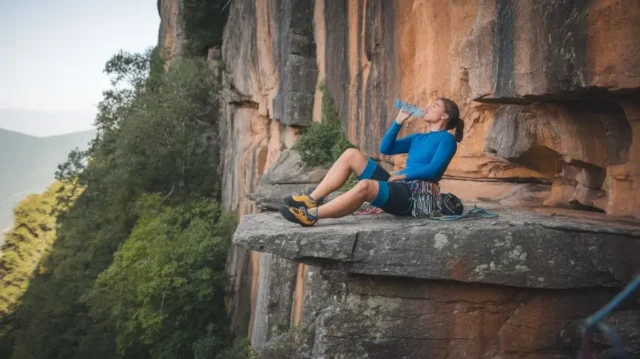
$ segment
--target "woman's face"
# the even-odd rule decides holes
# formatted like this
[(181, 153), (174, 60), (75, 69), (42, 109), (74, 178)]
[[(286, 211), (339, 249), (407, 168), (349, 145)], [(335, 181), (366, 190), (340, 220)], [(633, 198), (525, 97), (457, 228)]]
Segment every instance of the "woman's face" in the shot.
[(426, 122), (433, 123), (438, 122), (442, 120), (446, 120), (448, 116), (445, 111), (444, 103), (440, 100), (436, 100), (436, 101), (430, 104), (425, 110), (425, 115), (423, 118)]

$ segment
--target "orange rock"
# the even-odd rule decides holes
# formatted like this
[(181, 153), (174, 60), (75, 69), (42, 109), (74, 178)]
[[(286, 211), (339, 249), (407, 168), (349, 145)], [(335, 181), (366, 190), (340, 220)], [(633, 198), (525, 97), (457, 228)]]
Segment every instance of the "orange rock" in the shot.
[(179, 15), (180, 7), (180, 0), (159, 0), (158, 5), (159, 12), (162, 20), (160, 24), (159, 35), (159, 41), (158, 46), (161, 50), (162, 56), (165, 61), (165, 67), (169, 65), (172, 59), (181, 54), (185, 42), (183, 30), (180, 27)]
[[(424, 106), (439, 97), (449, 97), (458, 103), (465, 126), (465, 136), (441, 183), (443, 192), (453, 192), (468, 202), (496, 202), (503, 206), (588, 206), (603, 210), (607, 215), (640, 218), (640, 60), (640, 2), (634, 0), (557, 1), (403, 0), (330, 1), (318, 0), (314, 2), (235, 0), (230, 4), (230, 14), (221, 51), (229, 72), (225, 76), (225, 105), (220, 125), (224, 207), (242, 216), (257, 209), (244, 195), (254, 190), (260, 176), (277, 160), (282, 150), (293, 146), (303, 127), (321, 119), (321, 95), (317, 86), (325, 83), (341, 116), (350, 140), (389, 171), (403, 168), (406, 156), (383, 156), (378, 152), (379, 142), (398, 111), (392, 105), (397, 98)], [(474, 300), (483, 299), (486, 289), (440, 290), (441, 283), (428, 284), (423, 291), (443, 293), (465, 303), (451, 304), (434, 301), (409, 308), (422, 315), (415, 326), (432, 335), (432, 353), (452, 358), (479, 355), (507, 358), (524, 353), (537, 353), (549, 345), (566, 313), (587, 314), (581, 307), (571, 308), (571, 293), (535, 295), (513, 301), (500, 299), (506, 311), (482, 313), (474, 308)], [(241, 294), (229, 303), (234, 313), (234, 328), (238, 328), (247, 292), (253, 301), (258, 287), (259, 255), (253, 254), (242, 260), (240, 252), (233, 252), (234, 289)], [(179, 54), (183, 41), (178, 21), (179, 0), (161, 0), (159, 45), (167, 62)], [(292, 312), (293, 324), (303, 317), (304, 300), (318, 291), (309, 290), (309, 267), (300, 265)], [(403, 127), (400, 136), (427, 131), (425, 123), (413, 118)], [(461, 278), (471, 269), (461, 262), (451, 266), (451, 278)], [(454, 338), (472, 338), (441, 346), (438, 335)], [(410, 286), (394, 287), (393, 296)], [(500, 293), (511, 293), (511, 289), (499, 288)], [(306, 11), (292, 11), (302, 4)], [(392, 286), (388, 283), (366, 290)]]

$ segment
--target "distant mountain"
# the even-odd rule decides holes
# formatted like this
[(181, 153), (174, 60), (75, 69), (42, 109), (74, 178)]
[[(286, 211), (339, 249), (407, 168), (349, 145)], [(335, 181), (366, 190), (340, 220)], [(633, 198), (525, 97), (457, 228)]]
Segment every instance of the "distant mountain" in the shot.
[(95, 137), (96, 131), (92, 130), (48, 137), (35, 137), (12, 131), (0, 129), (0, 232), (3, 232), (12, 225), (12, 209), (19, 201), (31, 193), (40, 193), (53, 182), (55, 173), (58, 165), (66, 160), (69, 152), (77, 147), (83, 150), (88, 148), (89, 142)]
[(88, 111), (45, 111), (33, 110), (0, 108), (0, 128), (21, 133), (40, 137), (65, 134), (94, 129), (93, 123), (95, 118), (95, 113)]

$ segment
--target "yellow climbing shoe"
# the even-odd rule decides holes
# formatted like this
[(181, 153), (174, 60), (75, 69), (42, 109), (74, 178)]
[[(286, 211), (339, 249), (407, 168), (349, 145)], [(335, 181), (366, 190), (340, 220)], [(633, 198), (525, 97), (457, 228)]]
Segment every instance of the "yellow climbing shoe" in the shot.
[(286, 219), (291, 222), (299, 224), (303, 226), (313, 226), (317, 221), (317, 217), (313, 216), (307, 212), (306, 208), (299, 208), (291, 207), (284, 205), (279, 208), (280, 214)]
[(318, 207), (322, 204), (322, 200), (315, 200), (307, 194), (302, 194), (300, 195), (290, 196), (284, 197), (284, 201), (287, 206), (297, 208), (303, 207), (307, 209)]

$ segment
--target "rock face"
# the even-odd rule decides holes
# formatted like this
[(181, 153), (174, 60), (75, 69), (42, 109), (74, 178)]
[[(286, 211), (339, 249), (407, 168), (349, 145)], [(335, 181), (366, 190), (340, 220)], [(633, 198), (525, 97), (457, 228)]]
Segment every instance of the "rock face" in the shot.
[[(632, 142), (632, 128), (621, 107), (614, 102), (607, 103), (603, 101), (593, 103), (577, 101), (573, 103), (522, 106), (518, 105), (505, 105), (496, 114), (485, 141), (485, 153), (490, 156), (524, 166), (534, 170), (553, 181), (552, 193), (545, 204), (552, 206), (574, 202), (590, 207), (606, 208), (606, 197), (609, 192), (602, 189), (607, 173), (607, 168), (623, 165), (629, 161)], [(561, 196), (556, 195), (556, 187), (563, 191)]]
[(572, 219), (551, 217), (525, 212), (500, 212), (499, 219), (467, 220), (460, 222), (402, 219), (387, 215), (350, 216), (340, 219), (327, 219), (310, 229), (290, 223), (276, 213), (246, 215), (237, 229), (234, 243), (256, 251), (265, 251), (286, 258), (320, 266), (327, 269), (370, 275), (425, 279), (441, 279), (532, 288), (546, 288), (619, 287), (628, 282), (640, 267), (636, 257), (640, 252), (640, 225), (634, 228), (620, 228), (576, 222)]
[(285, 0), (269, 2), (278, 5), (276, 23), (276, 29), (277, 33), (275, 58), (281, 85), (274, 100), (274, 108), (273, 117), (279, 120), (286, 125), (309, 126), (312, 122), (312, 112), (315, 88), (317, 81), (316, 50), (313, 28), (313, 8), (308, 0)]
[[(640, 30), (640, 4), (634, 0), (560, 0), (529, 2), (417, 0), (397, 1), (277, 1), (233, 0), (225, 33), (222, 54), (227, 70), (225, 122), (227, 126), (224, 177), (227, 208), (248, 214), (255, 209), (243, 197), (255, 191), (258, 178), (278, 157), (281, 151), (293, 145), (301, 126), (307, 126), (321, 117), (319, 84), (326, 84), (352, 142), (390, 169), (403, 166), (403, 156), (387, 157), (378, 152), (379, 142), (395, 115), (394, 102), (398, 97), (424, 106), (442, 95), (458, 102), (466, 125), (466, 135), (445, 176), (466, 181), (485, 181), (483, 187), (503, 188), (514, 182), (548, 186), (541, 202), (542, 188), (537, 188), (535, 196), (526, 195), (514, 201), (521, 204), (596, 208), (614, 216), (640, 216), (640, 147), (634, 139), (640, 136)], [(172, 33), (180, 34), (171, 16), (175, 1), (162, 1), (164, 49), (173, 52)], [(420, 120), (409, 121), (400, 136), (427, 129)]]
[[(495, 202), (503, 207), (568, 207), (605, 213), (610, 218), (640, 219), (640, 3), (636, 0), (550, 0), (546, 1), (452, 0), (372, 0), (366, 1), (232, 0), (220, 57), (210, 59), (224, 68), (220, 129), (223, 206), (239, 216), (275, 208), (282, 195), (308, 188), (324, 174), (303, 169), (289, 151), (303, 127), (321, 119), (321, 84), (325, 84), (336, 105), (350, 141), (389, 170), (402, 168), (404, 156), (382, 156), (378, 151), (380, 140), (396, 114), (393, 104), (397, 98), (424, 106), (442, 96), (458, 102), (465, 125), (465, 136), (441, 183), (443, 191), (457, 194), (465, 201)], [(406, 236), (395, 242), (387, 229), (374, 226), (365, 230), (348, 221), (328, 239), (332, 246), (293, 240), (296, 232), (265, 234), (264, 247), (274, 255), (270, 256), (235, 245), (228, 264), (236, 295), (230, 302), (234, 328), (248, 334), (259, 345), (270, 338), (289, 305), (293, 324), (310, 317), (316, 324), (315, 357), (389, 357), (389, 353), (402, 353), (407, 357), (426, 357), (543, 358), (574, 357), (575, 347), (558, 336), (558, 327), (586, 315), (628, 279), (637, 251), (637, 232), (598, 225), (575, 225), (554, 219), (518, 218), (506, 214), (507, 222), (473, 224), (454, 232), (438, 223), (404, 228)], [(180, 0), (159, 0), (158, 7), (162, 20), (158, 42), (168, 60), (180, 54), (184, 37), (179, 22)], [(290, 288), (271, 277), (295, 272), (282, 262), (292, 259), (316, 265), (297, 264), (291, 304), (280, 304), (281, 293), (264, 294), (275, 285)], [(377, 240), (397, 250), (388, 263), (375, 256)], [(399, 136), (426, 130), (424, 123), (413, 118), (404, 127)], [(239, 236), (238, 242), (259, 250), (259, 238)], [(408, 249), (422, 244), (421, 237), (430, 249), (418, 252)], [(473, 246), (478, 239), (491, 238), (486, 248)], [(415, 336), (403, 331), (411, 327), (425, 329)], [(408, 287), (416, 285), (423, 294), (412, 294)], [(399, 286), (383, 279), (393, 274)], [(389, 227), (405, 226), (394, 219)], [(398, 334), (381, 338), (382, 332)]]
[(565, 323), (574, 316), (586, 316), (611, 296), (606, 290), (598, 290), (545, 293), (534, 293), (513, 288), (478, 285), (469, 287), (454, 283), (401, 281), (361, 276), (352, 276), (344, 283), (344, 291), (333, 293), (338, 299), (324, 309), (314, 318), (315, 330), (314, 344), (311, 358), (528, 358), (574, 358), (575, 347), (564, 345), (560, 339)]
[[(603, 223), (580, 221), (567, 217), (509, 210), (499, 212), (499, 218), (445, 222), (396, 218), (386, 215), (352, 216), (323, 222), (311, 228), (296, 226), (271, 213), (245, 215), (234, 236), (235, 244), (310, 265), (304, 283), (296, 283), (296, 290), (304, 289), (304, 299), (270, 306), (273, 314), (283, 318), (282, 310), (291, 308), (291, 318), (300, 310), (303, 323), (310, 326), (313, 340), (308, 356), (316, 358), (574, 358), (580, 344), (579, 328), (583, 323), (575, 318), (585, 318), (600, 308), (617, 293), (617, 288), (629, 281), (640, 269), (636, 259), (640, 252), (640, 224)], [(637, 353), (637, 304), (630, 303), (607, 320), (624, 339), (630, 352)], [(610, 344), (596, 336), (597, 352), (606, 352)], [(277, 297), (286, 286), (275, 288), (267, 281), (268, 289)], [(279, 274), (294, 279), (289, 268)]]
[(180, 25), (180, 0), (158, 0), (158, 10), (161, 20), (158, 38), (158, 46), (162, 51), (163, 59), (168, 62), (181, 53), (185, 41), (184, 34)]
[(267, 340), (273, 337), (279, 332), (285, 331), (289, 328), (291, 312), (292, 298), (295, 287), (295, 279), (297, 271), (297, 263), (287, 259), (271, 254), (266, 254), (261, 257), (259, 280), (260, 286), (258, 292), (256, 301), (257, 305), (255, 315), (257, 319), (254, 323), (251, 341), (253, 348), (259, 348), (265, 344)]

